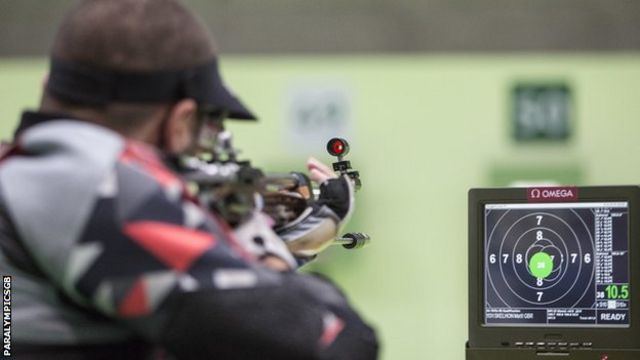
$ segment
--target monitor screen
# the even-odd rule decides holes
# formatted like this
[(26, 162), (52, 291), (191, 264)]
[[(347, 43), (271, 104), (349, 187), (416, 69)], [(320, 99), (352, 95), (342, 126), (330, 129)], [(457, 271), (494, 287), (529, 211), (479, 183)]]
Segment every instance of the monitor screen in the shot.
[(570, 202), (565, 203), (489, 203), (484, 206), (484, 326), (551, 327), (630, 327), (629, 202)]

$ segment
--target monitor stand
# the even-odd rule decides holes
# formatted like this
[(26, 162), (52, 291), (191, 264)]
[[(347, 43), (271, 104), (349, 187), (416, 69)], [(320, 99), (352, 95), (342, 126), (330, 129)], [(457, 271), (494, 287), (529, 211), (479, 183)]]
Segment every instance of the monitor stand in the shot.
[(595, 348), (591, 349), (559, 350), (551, 350), (499, 348), (486, 348), (478, 349), (466, 348), (466, 360), (640, 360), (640, 349), (599, 349)]

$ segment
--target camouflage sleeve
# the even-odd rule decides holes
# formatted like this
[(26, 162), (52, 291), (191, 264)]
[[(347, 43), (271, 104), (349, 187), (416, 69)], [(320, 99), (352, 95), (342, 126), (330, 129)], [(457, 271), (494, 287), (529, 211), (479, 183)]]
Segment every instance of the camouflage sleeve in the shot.
[[(326, 281), (295, 273), (276, 273), (258, 265), (250, 254), (244, 252), (225, 225), (188, 198), (180, 180), (162, 164), (151, 148), (124, 140), (116, 134), (94, 125), (75, 121), (55, 121), (28, 129), (20, 138), (21, 153), (2, 162), (0, 169), (0, 186), (2, 201), (25, 248), (43, 275), (43, 290), (53, 286), (67, 297), (73, 306), (99, 312), (100, 319), (85, 314), (84, 322), (110, 322), (150, 342), (160, 345), (181, 359), (221, 358), (226, 359), (373, 359), (378, 351), (374, 332), (351, 307), (340, 291)], [(80, 332), (87, 328), (57, 321), (58, 329), (70, 327), (69, 332)], [(46, 298), (29, 297), (31, 303), (46, 302)], [(106, 342), (114, 340), (96, 338), (90, 340)], [(60, 312), (51, 311), (58, 321)], [(41, 291), (46, 297), (53, 293)]]
[(87, 226), (71, 254), (68, 268), (70, 293), (82, 302), (87, 302), (107, 315), (122, 320), (150, 341), (161, 344), (180, 358), (197, 359), (213, 355), (223, 358), (258, 359), (268, 355), (278, 359), (329, 358), (370, 359), (375, 357), (377, 347), (374, 333), (351, 308), (341, 293), (329, 283), (305, 275), (276, 273), (260, 266), (236, 244), (230, 230), (183, 195), (180, 181), (158, 164), (141, 162), (126, 151), (113, 172), (98, 187), (98, 198)]

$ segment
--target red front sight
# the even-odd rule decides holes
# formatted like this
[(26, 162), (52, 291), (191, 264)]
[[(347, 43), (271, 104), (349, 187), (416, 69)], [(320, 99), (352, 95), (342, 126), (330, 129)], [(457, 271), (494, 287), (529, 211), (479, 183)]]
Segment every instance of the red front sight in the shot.
[(348, 154), (349, 150), (349, 146), (348, 142), (344, 139), (340, 138), (333, 138), (327, 142), (327, 150), (330, 155), (338, 157), (342, 157)]
[(328, 141), (326, 148), (329, 154), (338, 158), (338, 161), (333, 163), (333, 170), (340, 173), (340, 175), (347, 175), (354, 181), (355, 189), (359, 190), (361, 186), (361, 182), (358, 171), (352, 170), (350, 161), (344, 160), (344, 156), (348, 154), (350, 149), (348, 143), (345, 139), (339, 138), (333, 138)]

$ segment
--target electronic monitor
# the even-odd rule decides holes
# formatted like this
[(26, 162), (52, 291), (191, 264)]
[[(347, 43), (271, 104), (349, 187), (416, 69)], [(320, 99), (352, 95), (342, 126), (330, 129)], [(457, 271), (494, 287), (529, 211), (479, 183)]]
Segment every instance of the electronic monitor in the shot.
[(634, 239), (639, 238), (637, 217), (640, 195), (640, 188), (635, 186), (611, 187), (551, 187), (495, 189), (472, 189), (469, 194), (469, 338), (467, 359), (542, 359), (556, 358), (569, 359), (640, 359), (640, 315), (634, 316), (634, 311), (640, 314), (640, 305), (632, 300), (639, 297), (633, 283), (639, 274), (640, 259), (634, 260)]

